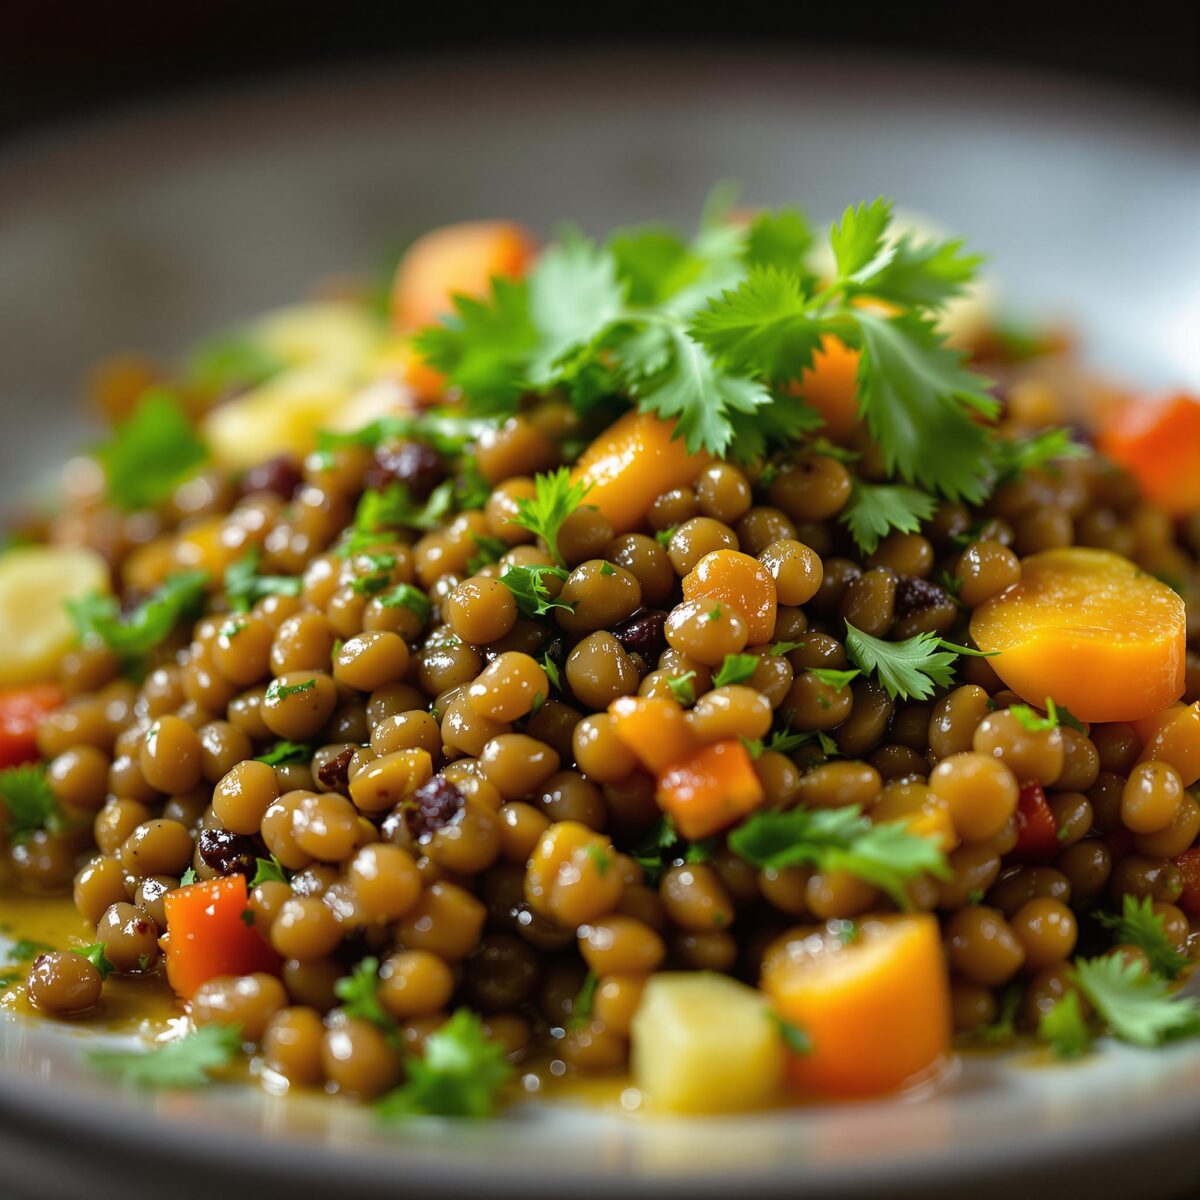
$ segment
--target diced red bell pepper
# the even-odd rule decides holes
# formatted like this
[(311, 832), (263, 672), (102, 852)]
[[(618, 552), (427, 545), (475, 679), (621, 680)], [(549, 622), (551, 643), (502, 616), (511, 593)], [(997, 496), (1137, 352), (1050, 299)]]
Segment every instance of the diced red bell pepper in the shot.
[(1173, 860), (1179, 870), (1183, 886), (1181, 895), (1176, 904), (1191, 917), (1200, 917), (1200, 847), (1194, 847), (1184, 851)]
[(44, 716), (60, 707), (65, 699), (63, 691), (57, 684), (45, 683), (0, 691), (0, 769), (37, 759), (36, 733), (38, 725)]
[(183, 999), (190, 999), (202, 983), (217, 976), (250, 974), (256, 972), (279, 973), (280, 958), (246, 916), (249, 911), (247, 881), (241, 874), (200, 882), (170, 892), (163, 898), (167, 924), (166, 973), (172, 987)]
[(1059, 849), (1057, 825), (1042, 786), (1037, 780), (1021, 784), (1016, 815), (1018, 838), (1013, 853), (1015, 857), (1038, 861), (1044, 861), (1053, 857)]

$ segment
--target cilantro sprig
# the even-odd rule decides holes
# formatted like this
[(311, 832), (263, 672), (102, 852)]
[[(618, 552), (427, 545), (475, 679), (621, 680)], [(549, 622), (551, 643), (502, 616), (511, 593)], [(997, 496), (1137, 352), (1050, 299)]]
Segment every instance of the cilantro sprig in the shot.
[[(692, 243), (659, 228), (619, 231), (601, 246), (570, 231), (541, 256), (526, 280), (496, 281), (486, 299), (456, 298), (454, 315), (417, 336), (417, 348), (461, 390), (475, 413), (510, 413), (526, 392), (564, 391), (580, 409), (621, 398), (672, 421), (689, 448), (750, 460), (821, 426), (821, 418), (786, 386), (804, 375), (823, 339), (831, 333), (859, 352), (859, 409), (883, 451), (885, 465), (904, 482), (953, 499), (982, 500), (996, 477), (988, 430), (976, 417), (994, 418), (998, 406), (935, 325), (937, 310), (969, 284), (980, 262), (957, 242), (919, 242), (891, 231), (892, 205), (882, 198), (848, 209), (828, 233), (836, 265), (833, 277), (819, 282), (806, 261), (816, 235), (799, 210), (761, 214), (745, 228), (711, 215)], [(878, 527), (880, 515), (865, 514), (862, 528)], [(864, 301), (886, 301), (886, 313)]]
[(564, 523), (581, 505), (588, 490), (588, 484), (572, 483), (570, 468), (563, 467), (555, 471), (535, 476), (535, 494), (532, 498), (524, 497), (517, 500), (517, 512), (512, 521), (541, 539), (561, 569), (567, 565), (558, 545), (558, 535)]
[(900, 484), (871, 484), (856, 480), (849, 500), (839, 515), (839, 520), (846, 525), (858, 549), (865, 555), (873, 554), (881, 540), (894, 530), (903, 533), (918, 533), (922, 522), (930, 519), (938, 506), (935, 498), (915, 488)]
[(1177, 949), (1166, 935), (1163, 915), (1155, 912), (1150, 896), (1138, 898), (1130, 894), (1124, 894), (1121, 914), (1094, 912), (1095, 918), (1102, 926), (1111, 931), (1116, 943), (1128, 943), (1139, 947), (1146, 955), (1152, 970), (1169, 979), (1175, 979), (1191, 962), (1188, 956)]
[(129, 1085), (149, 1089), (185, 1088), (204, 1085), (211, 1082), (210, 1072), (229, 1065), (240, 1051), (242, 1042), (241, 1032), (237, 1027), (213, 1024), (201, 1027), (177, 1040), (167, 1042), (145, 1051), (104, 1050), (91, 1052), (88, 1057), (93, 1066)]
[(735, 653), (726, 655), (719, 669), (713, 677), (712, 682), (714, 688), (744, 683), (753, 676), (759, 664), (759, 657), (753, 654)]
[(911, 907), (905, 888), (911, 880), (925, 873), (947, 879), (950, 870), (936, 840), (913, 833), (904, 822), (872, 824), (856, 805), (828, 809), (799, 809), (759, 812), (729, 834), (728, 845), (734, 853), (757, 867), (813, 866), (822, 871), (842, 869), (882, 889), (902, 908)]
[(507, 568), (499, 580), (512, 592), (520, 613), (526, 617), (542, 616), (555, 608), (571, 611), (572, 605), (553, 598), (545, 581), (549, 578), (565, 582), (569, 575), (565, 568), (548, 565), (515, 565)]
[(927, 632), (899, 642), (891, 642), (869, 635), (847, 622), (845, 645), (848, 656), (866, 676), (875, 673), (891, 698), (924, 700), (932, 696), (936, 687), (949, 685), (953, 679), (955, 661), (960, 656), (989, 657), (993, 655), (941, 639), (936, 633)]
[(14, 844), (23, 841), (36, 831), (43, 829), (58, 832), (66, 828), (66, 820), (48, 780), (43, 766), (35, 764), (24, 764), (0, 770), (0, 802), (3, 806), (8, 837)]
[(1128, 960), (1118, 953), (1096, 958), (1076, 960), (1073, 970), (1074, 981), (1116, 1037), (1138, 1045), (1155, 1046), (1169, 1040), (1200, 1035), (1200, 1001), (1194, 997), (1172, 992), (1167, 981), (1136, 960)]
[(480, 1018), (466, 1009), (459, 1009), (438, 1029), (426, 1039), (423, 1056), (409, 1055), (406, 1060), (406, 1082), (382, 1098), (376, 1105), (377, 1111), (386, 1118), (405, 1118), (422, 1115), (485, 1118), (494, 1113), (499, 1090), (514, 1076), (502, 1045), (488, 1038)]
[(259, 575), (260, 553), (257, 547), (253, 547), (227, 568), (224, 577), (224, 588), (230, 607), (239, 612), (246, 612), (260, 599), (272, 595), (299, 596), (303, 586), (303, 580), (298, 576)]
[(81, 638), (96, 638), (103, 641), (127, 664), (134, 663), (164, 640), (183, 618), (196, 615), (202, 606), (209, 577), (208, 572), (196, 570), (169, 575), (155, 592), (124, 614), (116, 597), (97, 593), (66, 602), (67, 609)]

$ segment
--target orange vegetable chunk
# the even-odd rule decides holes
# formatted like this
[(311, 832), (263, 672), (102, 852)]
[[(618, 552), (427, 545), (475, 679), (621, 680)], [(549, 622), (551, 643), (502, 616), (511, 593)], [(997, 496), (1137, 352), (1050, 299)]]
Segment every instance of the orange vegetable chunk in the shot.
[(1190, 787), (1200, 779), (1200, 701), (1188, 706), (1179, 706), (1169, 709), (1153, 731), (1143, 736), (1143, 746), (1139, 761), (1160, 760), (1167, 763), (1177, 771), (1185, 787)]
[(624, 696), (612, 701), (608, 710), (613, 722), (613, 731), (645, 768), (656, 774), (695, 751), (696, 740), (681, 706), (671, 697)]
[(432, 324), (453, 311), (451, 297), (459, 294), (474, 298), (486, 296), (493, 277), (518, 278), (524, 274), (535, 252), (533, 239), (520, 225), (504, 221), (478, 221), (452, 225), (433, 230), (416, 240), (403, 256), (397, 268), (391, 295), (392, 324), (399, 330), (410, 331)]
[(657, 796), (659, 805), (673, 820), (680, 833), (690, 840), (706, 838), (728, 827), (763, 804), (764, 791), (745, 746), (736, 738), (713, 743), (669, 767), (659, 775)]
[(825, 334), (820, 347), (814, 354), (811, 367), (803, 374), (795, 386), (796, 393), (820, 413), (825, 422), (824, 434), (833, 442), (843, 442), (849, 438), (858, 424), (858, 385), (857, 381), (860, 353), (832, 334)]
[(249, 910), (247, 881), (241, 874), (184, 886), (165, 895), (164, 904), (168, 927), (166, 966), (168, 982), (179, 996), (189, 1000), (202, 983), (217, 976), (251, 974), (259, 971), (278, 974), (281, 960), (252, 923), (247, 924), (244, 916)]
[(619, 419), (596, 438), (580, 457), (573, 473), (573, 481), (588, 485), (586, 503), (596, 506), (608, 519), (617, 533), (626, 533), (641, 526), (651, 503), (661, 493), (691, 484), (712, 459), (705, 453), (689, 453), (682, 439), (673, 437), (674, 425), (651, 413), (630, 412)]
[(1177, 394), (1160, 403), (1137, 400), (1128, 401), (1111, 412), (1097, 433), (1097, 449), (1133, 474), (1146, 500), (1175, 516), (1184, 516), (1200, 507), (1200, 398)]
[(869, 1096), (892, 1092), (934, 1071), (950, 1051), (951, 1030), (949, 983), (936, 918), (923, 914), (863, 918), (849, 944), (824, 926), (800, 928), (783, 935), (769, 948), (764, 962), (762, 984), (783, 1019), (798, 1026), (811, 1040), (810, 1052), (790, 1059), (789, 1078), (797, 1089), (815, 1096)]
[(42, 718), (62, 705), (66, 699), (63, 691), (57, 683), (42, 683), (23, 687), (0, 690), (0, 768), (5, 768), (38, 758), (36, 738), (37, 728)]
[(1043, 706), (1048, 696), (1086, 722), (1136, 721), (1162, 710), (1180, 697), (1185, 687), (1186, 620), (1184, 602), (1175, 592), (1121, 556), (1097, 549), (1071, 547), (1038, 553), (1023, 560), (1021, 581), (973, 611), (969, 631), (981, 650), (999, 655), (989, 660), (1002, 681), (1031, 703)]
[(768, 570), (755, 558), (736, 550), (722, 549), (705, 554), (682, 582), (684, 600), (710, 600), (729, 605), (746, 619), (749, 645), (763, 644), (771, 639), (775, 629), (777, 601), (775, 583)]

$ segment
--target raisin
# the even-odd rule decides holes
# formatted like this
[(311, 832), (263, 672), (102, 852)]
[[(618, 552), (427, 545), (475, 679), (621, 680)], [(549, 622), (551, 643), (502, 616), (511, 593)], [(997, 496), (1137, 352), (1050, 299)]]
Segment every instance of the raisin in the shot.
[(348, 768), (356, 747), (348, 746), (334, 757), (323, 762), (317, 770), (316, 776), (319, 783), (330, 791), (348, 792)]
[(433, 833), (449, 824), (463, 811), (466, 801), (465, 797), (458, 787), (442, 776), (435, 776), (416, 791), (403, 807), (406, 822), (409, 833), (414, 840)]
[(252, 879), (256, 869), (257, 848), (251, 838), (219, 828), (206, 828), (201, 831), (198, 840), (198, 852), (204, 863), (221, 876), (240, 874)]
[(402, 483), (414, 499), (425, 500), (446, 475), (442, 458), (430, 447), (420, 442), (400, 442), (381, 445), (375, 450), (375, 465), (367, 474), (366, 487), (378, 489), (394, 482)]
[(664, 630), (667, 614), (660, 610), (641, 608), (613, 628), (613, 634), (627, 652), (636, 654), (647, 662), (655, 661), (666, 645)]
[(916, 576), (901, 576), (897, 582), (895, 597), (895, 614), (897, 618), (904, 618), (924, 610), (944, 604), (947, 599), (947, 594), (943, 588), (936, 584)]
[(303, 481), (301, 470), (297, 463), (288, 455), (280, 455), (271, 458), (250, 468), (242, 478), (239, 489), (242, 496), (265, 492), (273, 494), (283, 500), (289, 500)]

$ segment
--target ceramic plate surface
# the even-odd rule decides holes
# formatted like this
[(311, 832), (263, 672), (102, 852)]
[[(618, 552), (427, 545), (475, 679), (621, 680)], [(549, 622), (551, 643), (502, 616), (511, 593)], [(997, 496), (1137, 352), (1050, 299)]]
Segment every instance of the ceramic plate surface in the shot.
[[(75, 396), (87, 363), (118, 348), (175, 353), (200, 334), (297, 297), (315, 278), (376, 263), (389, 245), (427, 225), (476, 216), (514, 216), (547, 233), (564, 216), (592, 230), (653, 217), (690, 223), (714, 181), (740, 179), (748, 203), (799, 203), (824, 218), (851, 200), (886, 192), (988, 250), (1009, 309), (1071, 319), (1095, 365), (1154, 387), (1200, 384), (1200, 123), (1194, 114), (1022, 77), (935, 71), (918, 63), (764, 57), (430, 64), (219, 95), (82, 129), (0, 156), (0, 503), (11, 505), (86, 435)], [(81, 1065), (89, 1034), (10, 1018), (0, 1021), (0, 1163), (14, 1195), (142, 1195), (423, 1196), (1013, 1195), (1171, 1196), (1200, 1180), (1200, 1049), (1187, 1043), (1151, 1054), (1113, 1045), (1078, 1065), (1049, 1069), (1030, 1054), (967, 1061), (939, 1093), (925, 1098), (691, 1121), (634, 1119), (615, 1112), (527, 1106), (503, 1121), (466, 1127), (421, 1122), (384, 1129), (350, 1105), (270, 1097), (247, 1087), (138, 1098), (121, 1093)]]

